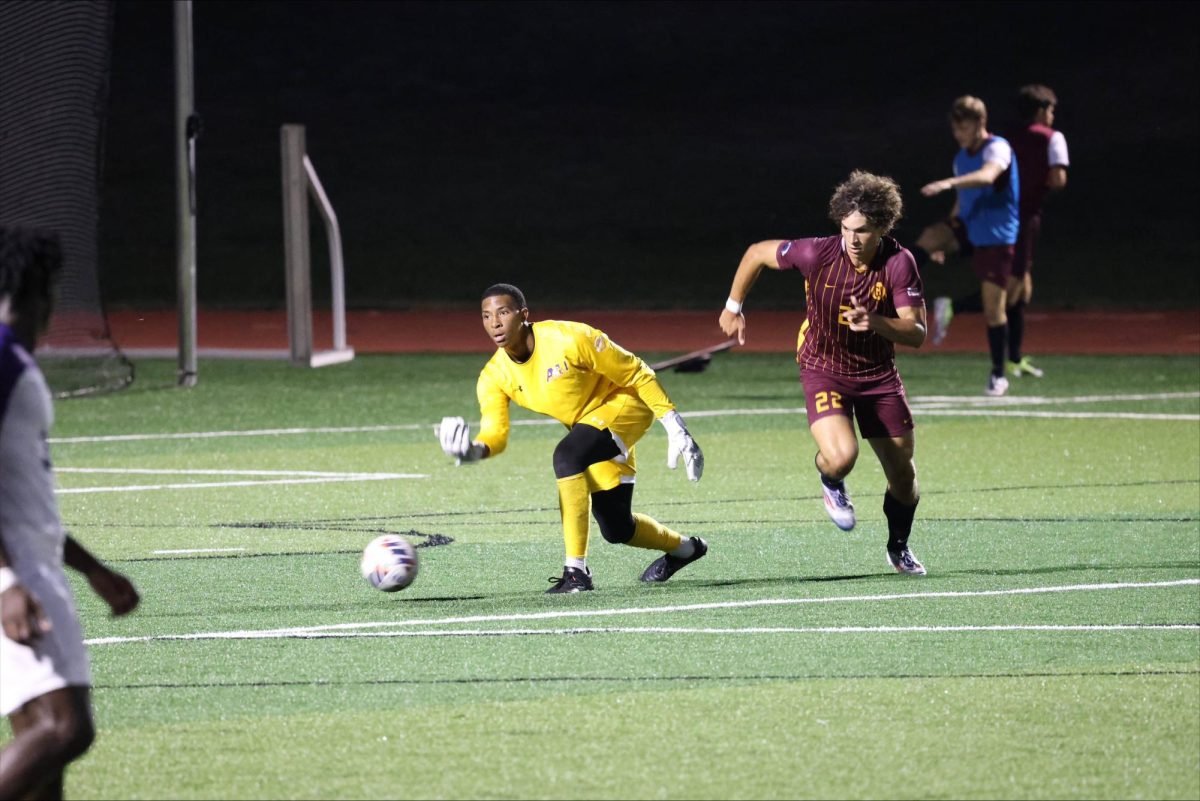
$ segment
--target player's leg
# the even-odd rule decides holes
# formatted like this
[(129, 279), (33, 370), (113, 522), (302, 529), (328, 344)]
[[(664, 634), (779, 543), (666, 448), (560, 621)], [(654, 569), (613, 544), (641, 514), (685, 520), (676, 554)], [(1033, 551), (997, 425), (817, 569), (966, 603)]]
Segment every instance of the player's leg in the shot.
[(914, 448), (914, 436), (911, 430), (900, 436), (871, 438), (869, 441), (879, 460), (888, 482), (883, 507), (888, 526), (888, 541), (886, 549), (889, 564), (898, 572), (911, 575), (924, 575), (926, 570), (913, 554), (908, 544), (916, 509), (920, 499), (913, 456)]
[(853, 468), (858, 456), (859, 446), (852, 427), (853, 386), (838, 380), (836, 376), (804, 369), (801, 374), (806, 400), (806, 412), (811, 434), (818, 449), (813, 461), (820, 476), (825, 509), (835, 524), (844, 531), (852, 530), (856, 521), (854, 508), (844, 481)]
[[(965, 226), (959, 218), (955, 217), (928, 227), (911, 250), (920, 269), (930, 260), (943, 264), (946, 256), (958, 253), (971, 256), (973, 248), (967, 237)], [(946, 296), (938, 296), (933, 300), (931, 322), (931, 343), (938, 346), (946, 337), (955, 313), (959, 310), (958, 301)]]
[(0, 798), (62, 798), (62, 773), (69, 763), (83, 754), (90, 747), (95, 735), (90, 706), (90, 693), (88, 687), (70, 686), (49, 692), (29, 701), (9, 716), (14, 738), (0, 751)]
[(946, 257), (958, 253), (961, 248), (954, 226), (955, 220), (941, 220), (930, 225), (923, 229), (916, 241), (909, 249), (913, 254), (919, 268), (923, 267), (931, 260), (943, 264)]
[(608, 542), (664, 552), (642, 573), (641, 580), (649, 582), (664, 582), (685, 566), (705, 556), (708, 550), (707, 543), (699, 537), (685, 537), (647, 515), (632, 512), (633, 482), (629, 481), (611, 489), (598, 491), (592, 494), (592, 510), (604, 538)]
[(887, 482), (883, 505), (889, 532), (886, 550), (888, 563), (899, 572), (923, 576), (924, 569), (907, 546), (919, 497), (919, 493), (913, 456), (914, 450), (913, 421), (903, 385), (896, 374), (863, 389), (854, 402), (861, 436), (870, 443), (884, 471)]
[(1014, 248), (1010, 245), (980, 247), (975, 250), (973, 266), (980, 283), (984, 314), (987, 325), (987, 337), (992, 367), (985, 390), (986, 394), (993, 396), (1003, 396), (1008, 388), (1008, 381), (1005, 375), (1006, 352), (1008, 335), (1007, 308), (1007, 286), (1011, 276)]
[(592, 590), (590, 575), (586, 561), (588, 547), (590, 492), (585, 472), (593, 463), (607, 461), (622, 452), (608, 432), (585, 424), (576, 424), (556, 446), (553, 458), (563, 530), (565, 556), (563, 575), (549, 591), (553, 593)]
[(1043, 376), (1043, 371), (1034, 365), (1029, 357), (1022, 352), (1025, 328), (1025, 310), (1032, 294), (1032, 272), (1033, 258), (1037, 237), (1040, 230), (1040, 217), (1036, 215), (1021, 222), (1014, 256), (1012, 276), (1008, 286), (1008, 352), (1009, 370), (1018, 377), (1027, 375), (1037, 377)]
[(615, 398), (590, 415), (594, 419), (602, 421), (621, 454), (608, 460), (591, 465), (585, 473), (591, 490), (593, 514), (606, 541), (663, 552), (664, 556), (656, 560), (641, 576), (644, 581), (662, 582), (668, 579), (678, 570), (707, 554), (707, 542), (697, 537), (685, 537), (648, 515), (632, 512), (632, 497), (636, 473), (636, 444), (653, 424), (654, 417), (649, 408), (632, 396)]

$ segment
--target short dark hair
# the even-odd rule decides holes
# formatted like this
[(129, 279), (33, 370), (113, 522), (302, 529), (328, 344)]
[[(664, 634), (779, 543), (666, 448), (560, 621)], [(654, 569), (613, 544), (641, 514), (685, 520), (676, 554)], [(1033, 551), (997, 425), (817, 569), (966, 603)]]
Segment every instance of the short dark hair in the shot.
[(878, 227), (885, 233), (889, 232), (902, 215), (903, 207), (899, 186), (892, 178), (857, 170), (852, 172), (848, 179), (836, 188), (829, 204), (830, 219), (838, 225), (846, 217), (855, 212), (861, 212), (873, 227)]
[(54, 235), (32, 229), (12, 226), (0, 226), (0, 295), (10, 295), (16, 300), (29, 291), (47, 291), (62, 267), (62, 254), (58, 238)]
[(514, 285), (505, 283), (499, 283), (493, 285), (486, 289), (481, 298), (481, 301), (491, 297), (504, 295), (511, 296), (517, 304), (519, 310), (527, 307), (526, 300), (523, 292)]
[(1057, 105), (1058, 101), (1055, 92), (1049, 87), (1038, 84), (1030, 84), (1021, 87), (1018, 93), (1017, 102), (1018, 112), (1025, 121), (1032, 121), (1041, 109)]

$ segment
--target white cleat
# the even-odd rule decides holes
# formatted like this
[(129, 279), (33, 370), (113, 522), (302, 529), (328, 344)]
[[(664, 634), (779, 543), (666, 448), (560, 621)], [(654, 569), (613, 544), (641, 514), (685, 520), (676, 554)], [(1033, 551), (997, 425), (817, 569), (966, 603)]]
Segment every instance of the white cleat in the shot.
[(887, 551), (887, 556), (888, 564), (899, 573), (909, 575), (922, 576), (926, 574), (926, 570), (922, 564), (917, 560), (909, 548), (906, 547), (899, 552)]
[(940, 345), (945, 338), (954, 315), (951, 297), (942, 296), (935, 299), (934, 302), (931, 340), (933, 345)]
[(843, 484), (843, 490), (830, 489), (822, 480), (821, 484), (824, 496), (824, 503), (827, 513), (838, 528), (844, 531), (849, 531), (853, 529), (856, 523), (854, 507)]
[(989, 396), (996, 397), (1005, 396), (1009, 387), (1009, 382), (1007, 378), (1002, 376), (989, 375), (988, 383), (985, 389), (985, 394)]

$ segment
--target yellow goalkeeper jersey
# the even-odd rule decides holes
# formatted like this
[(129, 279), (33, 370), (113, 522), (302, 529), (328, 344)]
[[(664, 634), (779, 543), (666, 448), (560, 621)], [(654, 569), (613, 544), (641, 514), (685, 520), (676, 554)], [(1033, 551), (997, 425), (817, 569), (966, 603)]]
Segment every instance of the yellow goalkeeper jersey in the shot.
[(477, 384), (477, 395), (481, 412), (481, 430), (475, 440), (487, 445), (493, 456), (505, 450), (510, 429), (508, 405), (511, 400), (524, 408), (550, 416), (571, 427), (618, 393), (625, 393), (647, 406), (657, 419), (675, 408), (657, 381), (654, 371), (640, 358), (611, 341), (602, 331), (579, 322), (548, 320), (533, 323), (534, 343), (533, 353), (525, 363), (516, 363), (503, 348), (499, 349), (481, 371)]

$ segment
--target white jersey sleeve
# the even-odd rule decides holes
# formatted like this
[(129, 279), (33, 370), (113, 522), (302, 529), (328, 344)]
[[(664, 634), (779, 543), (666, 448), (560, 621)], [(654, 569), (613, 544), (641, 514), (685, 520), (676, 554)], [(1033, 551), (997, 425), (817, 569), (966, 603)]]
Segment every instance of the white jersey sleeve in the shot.
[(993, 137), (984, 148), (982, 154), (982, 160), (986, 163), (993, 163), (998, 165), (1002, 169), (1007, 169), (1010, 165), (1012, 161), (1012, 149), (1008, 142)]
[(1067, 144), (1063, 133), (1059, 131), (1055, 131), (1050, 138), (1048, 145), (1048, 163), (1050, 167), (1061, 166), (1065, 167), (1069, 166), (1069, 160)]

